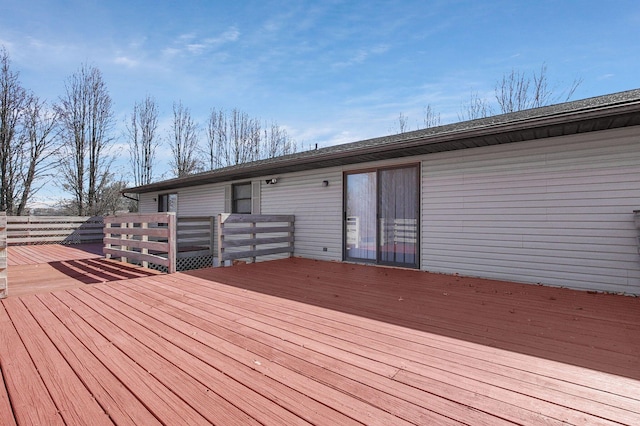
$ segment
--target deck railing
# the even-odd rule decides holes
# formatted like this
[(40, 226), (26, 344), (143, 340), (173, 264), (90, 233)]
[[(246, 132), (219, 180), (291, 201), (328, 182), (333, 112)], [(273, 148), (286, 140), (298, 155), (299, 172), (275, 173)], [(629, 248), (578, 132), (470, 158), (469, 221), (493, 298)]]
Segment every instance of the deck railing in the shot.
[(7, 216), (7, 241), (8, 245), (37, 244), (81, 244), (101, 241), (103, 236), (103, 226), (102, 217), (72, 216)]
[(177, 219), (177, 248), (178, 254), (187, 252), (189, 257), (208, 255), (214, 254), (215, 238), (215, 227), (216, 225), (215, 216), (179, 216)]
[(294, 223), (295, 217), (291, 215), (260, 215), (238, 214), (219, 214), (217, 223), (218, 233), (218, 260), (220, 266), (224, 266), (226, 262), (241, 259), (249, 259), (255, 263), (257, 257), (270, 255), (285, 254), (292, 256), (294, 252)]
[(7, 218), (5, 212), (0, 212), (0, 299), (7, 297), (8, 293), (8, 284), (7, 269), (8, 265), (7, 256)]
[(165, 213), (143, 214), (129, 214), (104, 217), (104, 245), (103, 252), (107, 258), (118, 257), (124, 262), (131, 261), (139, 263), (145, 268), (150, 263), (166, 267), (169, 273), (176, 273), (176, 254), (177, 250), (176, 225), (176, 215), (172, 212)]

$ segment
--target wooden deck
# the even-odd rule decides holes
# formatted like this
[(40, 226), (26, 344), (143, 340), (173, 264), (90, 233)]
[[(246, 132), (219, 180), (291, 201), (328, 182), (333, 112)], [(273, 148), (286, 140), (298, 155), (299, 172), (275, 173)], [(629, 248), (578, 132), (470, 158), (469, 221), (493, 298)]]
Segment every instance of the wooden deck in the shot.
[(480, 425), (521, 424), (640, 424), (640, 299), (385, 268), (292, 259), (166, 275), (155, 275), (5, 299), (0, 305), (0, 424), (160, 424), (285, 425), (308, 424), (345, 425), (461, 424)]
[(32, 294), (69, 289), (97, 283), (134, 278), (159, 274), (151, 270), (104, 259), (102, 255), (102, 244), (62, 245), (54, 244), (40, 245), (9, 246), (8, 255), (9, 297), (17, 297)]

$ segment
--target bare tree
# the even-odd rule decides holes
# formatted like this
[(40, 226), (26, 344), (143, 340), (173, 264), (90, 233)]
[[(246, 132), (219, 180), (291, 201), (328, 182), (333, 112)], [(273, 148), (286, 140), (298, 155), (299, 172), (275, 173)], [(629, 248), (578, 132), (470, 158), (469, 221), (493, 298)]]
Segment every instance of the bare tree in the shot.
[(506, 113), (545, 106), (553, 103), (569, 101), (583, 80), (581, 79), (574, 79), (570, 86), (562, 90), (556, 94), (555, 89), (549, 82), (547, 66), (543, 63), (538, 73), (535, 72), (530, 76), (524, 72), (512, 69), (511, 72), (504, 74), (501, 80), (496, 83), (495, 90), (495, 97), (501, 112)]
[(201, 170), (202, 166), (198, 154), (198, 130), (196, 122), (192, 118), (189, 109), (183, 106), (182, 102), (178, 102), (173, 104), (173, 120), (170, 139), (170, 145), (173, 156), (171, 165), (177, 177), (183, 177)]
[(251, 117), (246, 113), (234, 108), (229, 114), (222, 110), (212, 109), (207, 125), (207, 148), (205, 152), (210, 169), (240, 164), (261, 159), (271, 158), (296, 152), (297, 146), (295, 142), (288, 134), (286, 130), (273, 121), (270, 125), (261, 126), (260, 120)]
[(428, 128), (440, 126), (441, 122), (440, 117), (440, 113), (435, 113), (430, 104), (425, 107), (423, 125), (424, 123), (424, 128)]
[(48, 172), (57, 164), (56, 157), (58, 150), (57, 142), (59, 134), (58, 115), (54, 110), (48, 108), (45, 102), (31, 95), (25, 109), (23, 131), (21, 136), (22, 142), (19, 191), (21, 195), (16, 214), (21, 215), (25, 212), (27, 203), (31, 198), (45, 183), (40, 183), (43, 177), (50, 176)]
[(55, 152), (54, 143), (57, 135), (56, 115), (48, 109), (45, 103), (23, 88), (18, 79), (18, 73), (11, 70), (10, 60), (6, 49), (2, 48), (0, 52), (0, 191), (0, 209), (14, 215), (22, 215), (26, 210), (27, 203), (42, 186), (38, 186), (40, 178), (44, 177), (46, 171), (52, 164), (51, 158)]
[(295, 141), (289, 136), (287, 131), (276, 123), (272, 122), (268, 127), (265, 126), (263, 139), (261, 144), (262, 146), (260, 155), (260, 159), (267, 158), (272, 158), (284, 155), (295, 153), (297, 148)]
[(98, 68), (82, 65), (80, 69), (69, 78), (65, 85), (65, 94), (60, 100), (57, 110), (60, 116), (64, 134), (64, 143), (61, 153), (62, 187), (73, 195), (74, 203), (79, 215), (96, 215), (99, 194), (106, 183), (111, 161), (107, 151), (112, 139), (110, 135), (113, 125), (112, 102), (101, 73)]
[(125, 211), (129, 210), (129, 200), (123, 197), (121, 193), (127, 187), (127, 183), (124, 181), (115, 181), (113, 175), (109, 175), (107, 178), (107, 183), (101, 188), (100, 192), (98, 210), (103, 214), (115, 215), (118, 211)]
[(207, 124), (207, 128), (206, 132), (207, 136), (207, 144), (205, 152), (209, 169), (212, 170), (226, 165), (223, 159), (227, 147), (226, 145), (228, 140), (227, 133), (227, 129), (226, 116), (223, 110), (217, 110), (213, 108), (210, 113)]
[(481, 98), (477, 92), (471, 92), (470, 97), (467, 101), (462, 104), (461, 112), (457, 115), (460, 121), (471, 120), (487, 117), (493, 114), (493, 110), (487, 99)]
[(156, 102), (151, 96), (147, 96), (143, 101), (135, 103), (127, 127), (129, 143), (130, 161), (133, 172), (134, 182), (136, 186), (148, 184), (152, 182), (156, 150), (159, 144), (156, 134), (158, 126), (158, 107)]
[(406, 116), (402, 113), (400, 113), (398, 117), (398, 122), (397, 120), (398, 126), (398, 132), (396, 133), (402, 133), (406, 132), (410, 130), (408, 123), (408, 117)]
[(4, 46), (0, 51), (0, 183), (0, 211), (6, 211), (10, 214), (15, 214), (16, 206), (16, 185), (18, 184), (19, 162), (22, 148), (19, 139), (20, 125), (28, 100), (27, 91), (20, 85), (18, 72), (12, 72), (10, 58)]

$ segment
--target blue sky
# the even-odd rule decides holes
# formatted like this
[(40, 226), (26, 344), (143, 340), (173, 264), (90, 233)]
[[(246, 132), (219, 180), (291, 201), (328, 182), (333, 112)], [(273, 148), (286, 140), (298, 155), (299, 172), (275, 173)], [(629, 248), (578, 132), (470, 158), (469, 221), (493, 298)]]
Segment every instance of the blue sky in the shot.
[(406, 115), (411, 130), (422, 121), (426, 105), (441, 115), (442, 124), (457, 121), (462, 103), (474, 92), (491, 98), (497, 80), (512, 69), (533, 72), (546, 62), (551, 81), (560, 89), (579, 77), (583, 80), (573, 99), (601, 95), (640, 87), (640, 3), (634, 0), (586, 1), (273, 1), (186, 1), (0, 0), (0, 43), (6, 47), (24, 86), (54, 103), (64, 91), (64, 81), (84, 63), (99, 67), (112, 97), (120, 129), (135, 103), (149, 94), (158, 100), (163, 124), (167, 128), (173, 102), (180, 100), (203, 125), (211, 108), (238, 108), (252, 116), (281, 124), (300, 144), (325, 146), (396, 133), (399, 113)]

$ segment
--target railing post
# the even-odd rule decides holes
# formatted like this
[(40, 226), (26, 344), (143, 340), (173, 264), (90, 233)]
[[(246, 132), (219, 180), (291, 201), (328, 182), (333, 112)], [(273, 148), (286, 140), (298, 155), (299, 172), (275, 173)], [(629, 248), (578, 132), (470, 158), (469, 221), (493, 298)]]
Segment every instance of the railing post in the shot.
[[(253, 231), (249, 233), (250, 237), (250, 239), (256, 239), (257, 235), (255, 231), (256, 226), (257, 228), (257, 223), (253, 220), (250, 225), (250, 230)], [(250, 250), (254, 253), (257, 247), (256, 244), (252, 244), (251, 246), (250, 244)], [(257, 256), (254, 256), (251, 258), (253, 263), (256, 263)]]
[[(144, 242), (148, 242), (148, 236), (146, 233), (141, 236), (141, 240)], [(145, 229), (144, 230), (148, 229), (148, 222), (142, 222), (141, 225), (141, 229)], [(141, 252), (143, 255), (148, 254), (148, 248), (144, 247), (142, 249), (141, 247)], [(144, 260), (143, 259), (142, 264), (143, 268), (148, 268), (148, 261)]]
[(8, 294), (8, 277), (7, 270), (8, 266), (7, 251), (7, 223), (6, 212), (0, 212), (0, 299), (6, 298)]
[(291, 227), (291, 231), (287, 235), (291, 238), (291, 242), (290, 240), (289, 245), (290, 250), (289, 257), (293, 257), (295, 248), (294, 244), (295, 238), (295, 218), (293, 215), (292, 218), (290, 222), (289, 223)]
[(177, 256), (177, 223), (176, 216), (175, 212), (167, 212), (168, 228), (168, 261), (169, 259), (168, 273), (171, 274), (176, 272)]
[(222, 214), (217, 214), (217, 234), (218, 240), (217, 238), (218, 244), (218, 263), (220, 267), (225, 267), (223, 258), (224, 250), (224, 237), (223, 228), (224, 224)]
[[(103, 229), (104, 235), (104, 245), (107, 249), (111, 249), (112, 245), (110, 243), (108, 239), (111, 238), (112, 234), (110, 232), (111, 224), (112, 223), (108, 222), (104, 224), (104, 231)], [(111, 254), (107, 252), (105, 255), (106, 260), (107, 259), (111, 259)]]
[(209, 252), (212, 256), (215, 252), (215, 248), (216, 236), (215, 232), (216, 226), (216, 218), (215, 216), (211, 216), (209, 217), (210, 229), (210, 239)]
[[(123, 253), (128, 250), (128, 246), (127, 246), (126, 242), (129, 237), (127, 234), (121, 233), (120, 235), (121, 241), (120, 248), (123, 252)], [(125, 229), (128, 227), (128, 223), (124, 222), (120, 222), (120, 228)], [(121, 256), (120, 261), (124, 263), (128, 262), (127, 261), (127, 257), (125, 256)]]

